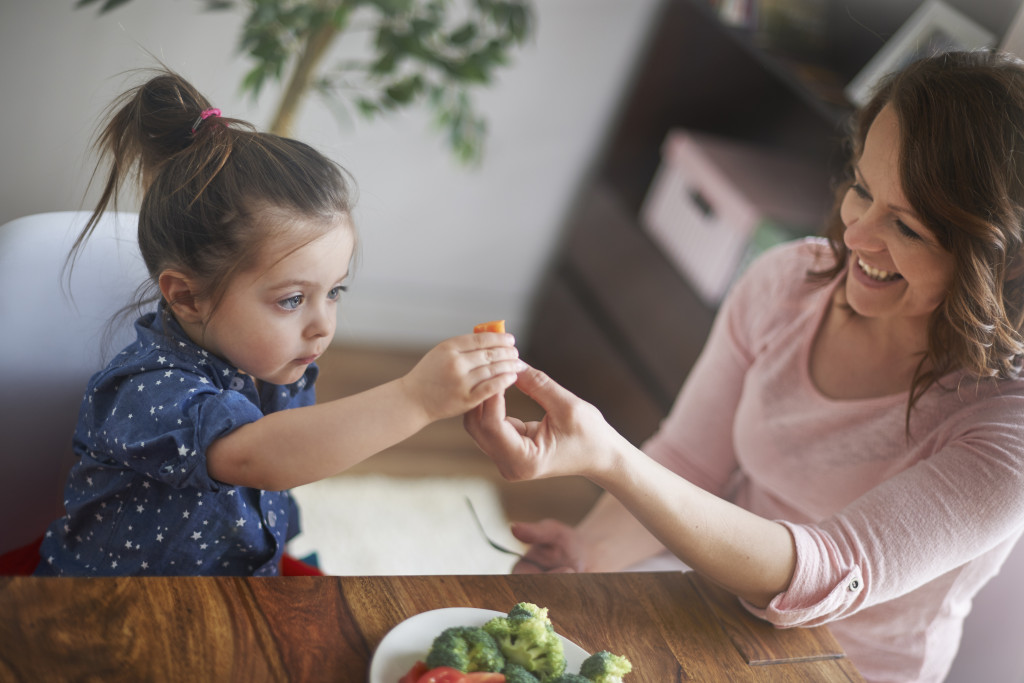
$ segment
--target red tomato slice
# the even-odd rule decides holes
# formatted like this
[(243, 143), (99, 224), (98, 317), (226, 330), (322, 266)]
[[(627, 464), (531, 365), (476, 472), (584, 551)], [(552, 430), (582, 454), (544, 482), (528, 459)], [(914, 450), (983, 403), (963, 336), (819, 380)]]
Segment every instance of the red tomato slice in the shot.
[(426, 672), (418, 679), (417, 683), (465, 683), (467, 674), (451, 667), (437, 667)]
[(422, 661), (417, 661), (403, 677), (397, 683), (417, 683), (420, 677), (429, 670), (428, 666)]

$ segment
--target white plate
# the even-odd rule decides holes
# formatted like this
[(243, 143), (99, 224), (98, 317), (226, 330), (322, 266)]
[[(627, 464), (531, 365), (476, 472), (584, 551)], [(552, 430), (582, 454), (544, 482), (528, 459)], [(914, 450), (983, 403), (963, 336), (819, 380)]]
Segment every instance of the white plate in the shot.
[[(369, 683), (397, 683), (419, 659), (424, 661), (435, 637), (447, 628), (455, 626), (481, 626), (495, 616), (504, 616), (503, 612), (474, 608), (444, 608), (420, 613), (403, 621), (390, 630), (380, 643), (372, 658), (369, 674)], [(567, 671), (576, 672), (589, 654), (573, 642), (559, 635), (562, 642), (567, 663)]]

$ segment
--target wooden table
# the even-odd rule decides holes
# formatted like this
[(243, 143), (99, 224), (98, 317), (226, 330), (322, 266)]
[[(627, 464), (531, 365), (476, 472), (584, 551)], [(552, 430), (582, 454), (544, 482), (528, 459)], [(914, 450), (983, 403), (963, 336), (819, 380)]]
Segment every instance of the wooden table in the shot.
[(826, 628), (778, 630), (748, 615), (733, 598), (693, 574), (664, 573), (450, 576), (245, 578), (128, 578), (62, 579), (23, 577), (0, 577), (0, 680), (9, 681), (328, 681), (335, 683), (366, 682), (371, 655), (388, 631), (407, 617), (440, 607), (466, 606), (505, 611), (519, 600), (548, 607), (557, 630), (589, 652), (606, 649), (629, 656), (635, 667), (625, 683), (664, 683), (672, 681), (863, 681)]

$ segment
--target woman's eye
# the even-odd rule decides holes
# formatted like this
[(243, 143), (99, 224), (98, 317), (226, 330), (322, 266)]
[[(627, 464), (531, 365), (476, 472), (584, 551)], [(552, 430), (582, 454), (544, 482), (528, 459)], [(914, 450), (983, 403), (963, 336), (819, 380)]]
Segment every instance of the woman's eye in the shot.
[(909, 239), (916, 240), (922, 240), (922, 237), (917, 233), (908, 227), (903, 221), (897, 220), (896, 223), (900, 234)]
[(330, 290), (328, 294), (328, 299), (333, 301), (338, 300), (343, 292), (347, 291), (347, 287), (343, 285), (337, 285)]
[(862, 199), (869, 200), (871, 199), (870, 195), (864, 187), (857, 183), (851, 184), (850, 190), (854, 192), (856, 195)]
[(287, 310), (295, 310), (302, 304), (304, 297), (300, 293), (282, 300), (277, 304)]

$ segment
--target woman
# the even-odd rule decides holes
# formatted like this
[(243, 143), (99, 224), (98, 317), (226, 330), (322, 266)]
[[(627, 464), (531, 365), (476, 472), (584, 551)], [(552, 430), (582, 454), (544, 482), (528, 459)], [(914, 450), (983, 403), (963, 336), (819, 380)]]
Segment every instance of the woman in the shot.
[(827, 624), (866, 678), (876, 681), (940, 681), (951, 665), (971, 598), (1000, 567), (1024, 527), (1024, 431), (1022, 226), (1024, 196), (1024, 66), (1009, 56), (960, 52), (923, 60), (884, 81), (854, 122), (851, 160), (824, 240), (804, 240), (772, 249), (748, 269), (723, 304), (704, 350), (661, 429), (638, 451), (606, 424), (597, 411), (534, 369), (520, 375), (518, 385), (548, 411), (542, 422), (527, 424), (505, 416), (501, 397), (490, 400), (465, 417), (467, 429), (509, 480), (583, 474), (607, 492), (576, 529), (549, 520), (513, 528), (530, 545), (528, 559), (556, 570), (611, 571), (626, 569), (666, 551), (736, 594), (753, 613), (781, 627)]

